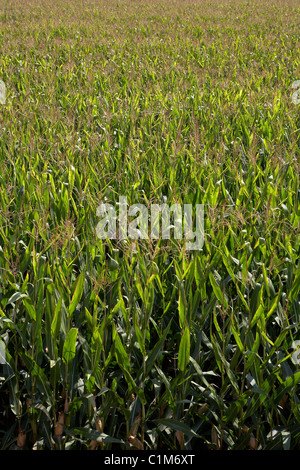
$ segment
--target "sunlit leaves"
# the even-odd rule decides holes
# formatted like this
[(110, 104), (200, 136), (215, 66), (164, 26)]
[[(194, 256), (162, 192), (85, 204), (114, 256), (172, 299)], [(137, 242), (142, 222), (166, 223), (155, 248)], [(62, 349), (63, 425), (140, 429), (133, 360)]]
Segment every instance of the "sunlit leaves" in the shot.
[[(221, 2), (182, 2), (167, 9), (160, 0), (137, 6), (135, 1), (120, 9), (120, 3), (102, 2), (101, 9), (89, 0), (83, 5), (67, 0), (62, 13), (59, 1), (41, 5), (20, 3), (0, 11), (2, 32), (1, 77), (7, 88), (5, 99), (0, 85), (1, 144), (0, 151), (0, 343), (5, 360), (1, 373), (0, 447), (9, 448), (19, 434), (14, 419), (26, 425), (27, 445), (32, 448), (87, 449), (92, 444), (102, 449), (141, 447), (152, 449), (293, 449), (299, 446), (299, 371), (294, 349), (299, 337), (299, 101), (297, 69), (298, 18), (293, 8), (266, 2), (241, 8), (240, 1), (228, 7)], [(197, 252), (187, 251), (185, 240), (175, 240), (173, 228), (170, 240), (100, 240), (96, 235), (98, 205), (104, 201), (117, 207), (120, 195), (126, 196), (128, 204), (204, 204), (204, 246)], [(64, 431), (58, 443), (54, 432), (60, 425)]]

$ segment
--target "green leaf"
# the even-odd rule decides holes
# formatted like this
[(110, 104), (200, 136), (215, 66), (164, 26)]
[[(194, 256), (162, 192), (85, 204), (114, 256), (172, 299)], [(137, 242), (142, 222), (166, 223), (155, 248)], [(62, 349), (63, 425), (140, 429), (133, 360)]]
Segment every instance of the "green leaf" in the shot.
[(148, 375), (149, 374), (152, 367), (164, 344), (168, 333), (172, 322), (172, 318), (169, 323), (165, 329), (164, 330), (162, 335), (153, 348), (150, 353), (146, 360), (146, 375)]
[(183, 283), (178, 278), (179, 292), (178, 310), (179, 312), (179, 324), (182, 329), (183, 327), (183, 326), (186, 322), (188, 314), (188, 307), (186, 297), (184, 290)]
[(31, 320), (35, 321), (36, 319), (36, 314), (35, 309), (30, 298), (29, 297), (27, 298), (23, 298), (23, 305), (25, 306), (26, 310), (28, 313), (31, 319)]
[(258, 321), (261, 316), (264, 312), (265, 309), (263, 299), (263, 293), (264, 289), (262, 285), (259, 295), (260, 302), (258, 307), (254, 315), (251, 320), (251, 322), (249, 328), (251, 329)]
[(70, 427), (65, 429), (65, 433), (71, 436), (76, 436), (78, 435), (90, 440), (94, 440), (98, 442), (111, 443), (124, 443), (124, 441), (120, 439), (114, 438), (104, 433), (92, 429), (79, 427), (73, 428)]
[(26, 299), (24, 298), (28, 299), (29, 298), (27, 294), (24, 294), (20, 292), (15, 292), (9, 299), (6, 305), (6, 306), (10, 304), (14, 303), (18, 300), (23, 299), (21, 298)]
[(213, 341), (212, 346), (215, 354), (216, 360), (217, 358), (221, 361), (225, 368), (228, 377), (231, 383), (235, 389), (237, 393), (239, 393), (239, 389), (235, 375), (233, 371), (231, 370), (230, 365), (226, 359), (215, 337), (213, 337)]
[(298, 371), (282, 383), (275, 392), (274, 395), (274, 401), (275, 403), (279, 403), (281, 399), (286, 393), (290, 392), (292, 388), (296, 386), (300, 381), (300, 371)]
[(190, 438), (197, 437), (195, 438), (200, 438), (200, 437), (191, 427), (186, 424), (174, 419), (158, 419), (153, 421), (158, 424), (174, 430), (176, 431), (180, 431), (185, 435)]
[(178, 367), (181, 372), (184, 372), (189, 362), (190, 354), (190, 331), (188, 327), (186, 327), (180, 342), (178, 357)]
[(128, 356), (122, 343), (118, 333), (115, 325), (113, 325), (113, 335), (112, 335), (115, 348), (115, 354), (119, 365), (122, 365), (126, 371), (130, 372), (131, 366), (130, 367), (130, 362)]
[(81, 299), (83, 293), (85, 277), (85, 273), (82, 272), (79, 276), (76, 285), (71, 301), (68, 312), (70, 317), (72, 315)]
[(52, 405), (52, 396), (51, 389), (49, 385), (48, 377), (46, 375), (44, 371), (28, 353), (23, 351), (19, 353), (22, 360), (27, 368), (31, 376), (35, 377), (37, 385), (43, 394), (47, 399), (47, 403)]
[(60, 329), (61, 319), (61, 313), (62, 301), (62, 297), (60, 297), (56, 306), (55, 305), (55, 309), (53, 319), (51, 325), (51, 336), (54, 341), (58, 334)]
[(77, 328), (71, 328), (66, 337), (63, 348), (62, 359), (65, 364), (69, 364), (70, 361), (75, 357), (76, 345), (78, 330)]
[(221, 306), (225, 308), (228, 308), (228, 303), (226, 297), (223, 293), (220, 287), (212, 273), (209, 273), (209, 278), (215, 295), (220, 303)]

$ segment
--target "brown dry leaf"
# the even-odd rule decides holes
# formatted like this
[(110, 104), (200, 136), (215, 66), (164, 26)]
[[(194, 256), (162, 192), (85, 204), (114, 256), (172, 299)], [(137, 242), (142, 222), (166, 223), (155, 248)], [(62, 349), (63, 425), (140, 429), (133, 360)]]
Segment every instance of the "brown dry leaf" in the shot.
[[(95, 450), (99, 447), (102, 450), (104, 450), (104, 444), (103, 442), (99, 442), (95, 440), (90, 441), (89, 450)], [(102, 422), (99, 416), (97, 414), (95, 421), (96, 430), (100, 432), (103, 432), (103, 427)]]
[(26, 398), (26, 404), (27, 408), (30, 408), (32, 405), (32, 399), (28, 398)]
[(284, 408), (285, 405), (288, 398), (288, 394), (284, 394), (284, 395), (280, 401), (279, 403), (279, 407)]
[(71, 400), (71, 397), (70, 396), (66, 396), (65, 400), (64, 409), (64, 413), (67, 414), (69, 409), (69, 404)]
[(249, 442), (250, 449), (252, 450), (256, 450), (258, 445), (258, 441), (257, 440), (254, 436), (255, 435), (251, 435)]
[(137, 438), (135, 437), (137, 436), (130, 436), (129, 435), (128, 440), (132, 446), (133, 446), (137, 449), (140, 450), (144, 450), (144, 447), (141, 441)]
[(197, 411), (198, 414), (202, 414), (206, 412), (209, 408), (209, 405), (206, 403), (200, 407)]
[(64, 429), (64, 413), (65, 412), (61, 411), (58, 416), (57, 422), (55, 426), (54, 435), (57, 436), (62, 436)]
[[(99, 416), (96, 416), (96, 428), (99, 432), (103, 432), (103, 425), (101, 420)], [(98, 442), (98, 448), (99, 446), (101, 450), (104, 450), (104, 443), (102, 442)]]
[(219, 437), (217, 431), (213, 425), (211, 432), (211, 440), (214, 445), (215, 443), (218, 450), (221, 448), (221, 445)]
[(167, 403), (165, 402), (163, 402), (160, 408), (160, 418), (163, 418), (165, 410), (167, 406)]
[(99, 443), (95, 440), (92, 440), (89, 446), (89, 450), (96, 450), (98, 446)]
[[(258, 445), (258, 441), (257, 440), (254, 436), (252, 432), (249, 441), (249, 445), (251, 450), (256, 450)], [(247, 426), (243, 425), (242, 427), (242, 431), (246, 433), (250, 430), (249, 429)]]
[(21, 449), (23, 448), (26, 442), (26, 432), (23, 430), (21, 430), (18, 435), (17, 440), (17, 447)]
[(141, 416), (139, 414), (135, 419), (131, 428), (129, 432), (131, 436), (136, 436), (139, 425), (141, 420)]
[(132, 392), (130, 399), (131, 402), (134, 402), (135, 398), (135, 394), (133, 393)]
[(182, 431), (176, 431), (175, 434), (176, 437), (180, 446), (180, 449), (183, 450), (184, 448), (184, 435)]
[(96, 416), (96, 418), (95, 422), (96, 428), (99, 432), (103, 432), (103, 428), (102, 421), (101, 421), (99, 416)]

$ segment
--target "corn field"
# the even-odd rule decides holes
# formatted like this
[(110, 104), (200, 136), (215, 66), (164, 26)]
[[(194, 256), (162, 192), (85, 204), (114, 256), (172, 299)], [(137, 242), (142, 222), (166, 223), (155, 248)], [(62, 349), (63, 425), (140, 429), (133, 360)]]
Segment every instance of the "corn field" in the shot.
[[(224, 0), (63, 0), (0, 0), (0, 78), (7, 88), (0, 109), (0, 450), (180, 450), (300, 450), (300, 361), (298, 356), (300, 311), (299, 227), (300, 211), (299, 159), (300, 85), (300, 1)], [(103, 201), (117, 207), (120, 194), (127, 197), (128, 204), (204, 204), (204, 244), (200, 250), (188, 251), (184, 239), (100, 239), (97, 235), (97, 209)]]

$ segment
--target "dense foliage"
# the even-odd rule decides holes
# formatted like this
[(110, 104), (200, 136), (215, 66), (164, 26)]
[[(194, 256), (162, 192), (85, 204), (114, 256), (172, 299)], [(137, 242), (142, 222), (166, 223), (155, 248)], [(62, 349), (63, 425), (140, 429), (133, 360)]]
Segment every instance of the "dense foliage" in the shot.
[[(289, 1), (111, 0), (17, 1), (12, 3), (0, 0), (0, 78), (7, 86), (6, 104), (0, 105), (0, 345), (6, 356), (0, 365), (0, 448), (5, 449), (264, 449), (299, 449), (300, 427), (300, 372), (294, 347), (300, 339), (299, 200), (299, 106), (292, 102), (292, 83), (299, 78), (299, 1)], [(120, 195), (128, 197), (128, 203), (205, 204), (205, 241), (201, 251), (187, 251), (184, 240), (101, 240), (96, 236), (97, 208), (102, 200), (116, 205)]]

